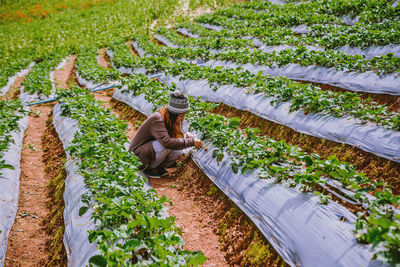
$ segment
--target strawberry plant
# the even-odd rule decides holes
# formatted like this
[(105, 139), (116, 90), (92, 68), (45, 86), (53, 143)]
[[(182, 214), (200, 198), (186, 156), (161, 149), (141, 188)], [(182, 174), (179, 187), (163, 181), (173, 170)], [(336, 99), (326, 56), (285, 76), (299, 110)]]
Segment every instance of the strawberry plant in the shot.
[(11, 165), (7, 164), (3, 158), (4, 153), (8, 150), (10, 144), (14, 141), (12, 137), (11, 132), (16, 131), (14, 130), (19, 130), (19, 126), (18, 121), (22, 118), (27, 114), (27, 110), (23, 106), (20, 101), (16, 100), (10, 101), (0, 101), (0, 177), (1, 175), (1, 170), (6, 168), (13, 169)]

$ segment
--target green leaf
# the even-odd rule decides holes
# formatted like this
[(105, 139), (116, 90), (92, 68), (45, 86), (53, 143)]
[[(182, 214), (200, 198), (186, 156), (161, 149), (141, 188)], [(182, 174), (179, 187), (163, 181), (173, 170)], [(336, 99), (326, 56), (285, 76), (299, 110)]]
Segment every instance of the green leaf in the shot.
[(79, 216), (81, 216), (85, 214), (88, 210), (89, 208), (86, 206), (82, 206), (79, 210)]
[(89, 266), (94, 267), (106, 267), (107, 265), (107, 261), (103, 256), (99, 255), (94, 255), (96, 256), (92, 256), (89, 260)]
[(207, 258), (203, 253), (199, 252), (193, 252), (194, 256), (191, 256), (187, 263), (188, 266), (198, 266), (203, 263), (206, 262)]
[(234, 117), (230, 119), (229, 122), (229, 127), (232, 128), (238, 128), (240, 125), (240, 118), (236, 117)]

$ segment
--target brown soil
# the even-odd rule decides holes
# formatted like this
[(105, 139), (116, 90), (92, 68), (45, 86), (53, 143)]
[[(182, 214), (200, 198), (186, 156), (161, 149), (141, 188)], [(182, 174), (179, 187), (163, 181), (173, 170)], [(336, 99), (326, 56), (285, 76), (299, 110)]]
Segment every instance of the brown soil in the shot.
[[(63, 215), (64, 209), (64, 203), (63, 196), (65, 188), (65, 183), (66, 173), (64, 167), (66, 156), (64, 152), (62, 143), (59, 139), (58, 135), (52, 123), (52, 116), (51, 114), (46, 122), (46, 127), (42, 137), (43, 151), (43, 161), (46, 165), (45, 170), (49, 179), (47, 195), (48, 199), (47, 206), (51, 215), (44, 219), (43, 223), (46, 227), (46, 232), (52, 238), (46, 243), (47, 251), (49, 251), (49, 256), (46, 263), (46, 266), (66, 266), (67, 261), (67, 257), (63, 242), (64, 230), (64, 219)], [(62, 69), (54, 71), (54, 78), (56, 87), (68, 88), (69, 84), (75, 80), (75, 64), (77, 56), (73, 55), (68, 58), (66, 65)]]
[(237, 116), (241, 118), (242, 127), (250, 126), (259, 128), (261, 130), (260, 134), (277, 140), (285, 140), (287, 143), (301, 147), (306, 153), (316, 153), (325, 158), (331, 155), (335, 155), (340, 160), (352, 163), (356, 166), (358, 171), (365, 173), (371, 180), (384, 181), (391, 185), (395, 194), (400, 194), (400, 185), (399, 181), (400, 173), (400, 164), (389, 160), (384, 159), (372, 154), (352, 146), (322, 139), (297, 132), (290, 128), (261, 118), (249, 112), (244, 112), (222, 104), (213, 112), (229, 117)]
[(55, 70), (53, 73), (56, 87), (67, 88), (69, 83), (73, 80), (72, 75), (77, 57), (78, 56), (74, 55), (70, 57), (69, 57), (66, 64), (63, 68), (59, 70)]
[[(385, 94), (378, 94), (370, 93), (356, 92), (358, 96), (362, 99), (366, 99), (369, 98), (373, 101), (381, 105), (385, 104), (386, 105), (387, 105), (390, 111), (396, 112), (400, 112), (400, 96), (397, 96)], [(318, 83), (305, 81), (295, 80), (297, 82), (304, 84), (312, 84), (319, 87), (323, 90), (325, 91), (342, 92), (352, 92), (352, 91), (331, 85)]]
[(168, 179), (150, 179), (150, 183), (160, 196), (164, 195), (172, 201), (173, 205), (167, 204), (166, 205), (169, 209), (168, 211), (169, 215), (176, 217), (176, 225), (182, 229), (182, 236), (185, 241), (184, 249), (192, 251), (200, 250), (208, 259), (205, 266), (229, 266), (222, 252), (218, 237), (214, 231), (214, 226), (215, 222), (210, 217), (203, 213), (201, 209), (197, 203), (187, 195), (183, 194), (176, 187), (176, 179), (166, 178)]
[(43, 221), (50, 216), (47, 206), (49, 200), (47, 196), (47, 185), (49, 181), (48, 175), (45, 171), (45, 164), (42, 160), (44, 155), (42, 139), (52, 106), (50, 105), (35, 106), (31, 109), (35, 112), (40, 112), (39, 116), (34, 114), (29, 115), (29, 124), (24, 136), (21, 159), (20, 194), (16, 219), (11, 231), (7, 250), (5, 266), (43, 266), (46, 262), (49, 256), (46, 245), (51, 239), (44, 226)]
[(110, 59), (106, 52), (106, 48), (102, 48), (98, 50), (98, 62), (101, 67), (108, 69), (112, 68)]
[(67, 261), (67, 257), (63, 242), (64, 230), (64, 219), (63, 215), (64, 209), (64, 203), (63, 196), (65, 189), (65, 183), (66, 173), (64, 167), (66, 156), (62, 144), (52, 123), (52, 116), (49, 116), (44, 134), (42, 137), (43, 151), (43, 162), (45, 162), (46, 166), (45, 170), (50, 181), (47, 186), (48, 190), (47, 195), (49, 199), (47, 206), (50, 212), (50, 216), (44, 219), (44, 225), (46, 225), (46, 230), (51, 239), (46, 245), (50, 255), (46, 264), (46, 266), (66, 266)]

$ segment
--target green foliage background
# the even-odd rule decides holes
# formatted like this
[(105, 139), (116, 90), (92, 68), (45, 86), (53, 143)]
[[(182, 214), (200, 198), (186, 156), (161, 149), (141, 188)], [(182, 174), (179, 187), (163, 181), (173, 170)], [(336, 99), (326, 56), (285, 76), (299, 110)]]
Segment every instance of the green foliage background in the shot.
[[(76, 51), (79, 47), (93, 45), (98, 47), (105, 46), (112, 40), (116, 38), (127, 38), (136, 33), (148, 33), (149, 27), (154, 20), (158, 19), (160, 23), (174, 16), (174, 11), (180, 8), (184, 3), (178, 0), (110, 0), (110, 3), (86, 8), (79, 7), (62, 10), (58, 12), (50, 12), (47, 18), (30, 22), (9, 22), (0, 24), (0, 71), (11, 63), (28, 57), (37, 60), (50, 53), (55, 52), (71, 53)], [(86, 3), (88, 0), (24, 1), (6, 1), (2, 0), (0, 10), (1, 12), (23, 10), (27, 10), (27, 7), (39, 4), (46, 8), (64, 3), (70, 4), (76, 2)], [(189, 0), (189, 10), (202, 6), (215, 7), (228, 4), (229, 0)], [(180, 14), (178, 20), (183, 20), (185, 15)]]

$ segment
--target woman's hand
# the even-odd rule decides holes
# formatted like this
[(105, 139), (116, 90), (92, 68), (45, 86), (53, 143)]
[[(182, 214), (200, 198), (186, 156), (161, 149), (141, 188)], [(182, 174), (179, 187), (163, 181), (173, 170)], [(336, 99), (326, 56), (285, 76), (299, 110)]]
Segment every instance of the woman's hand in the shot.
[(202, 148), (203, 146), (203, 145), (202, 141), (198, 139), (194, 139), (194, 146), (198, 149)]

